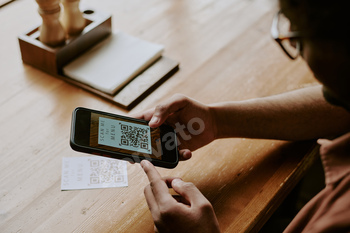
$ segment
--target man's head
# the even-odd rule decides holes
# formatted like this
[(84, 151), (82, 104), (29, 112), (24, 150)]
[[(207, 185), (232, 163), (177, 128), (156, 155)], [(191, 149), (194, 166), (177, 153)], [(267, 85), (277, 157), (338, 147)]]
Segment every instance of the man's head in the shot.
[(293, 31), (299, 31), (301, 35), (300, 39), (302, 48), (301, 54), (313, 72), (315, 76), (324, 86), (325, 97), (333, 102), (341, 103), (341, 105), (346, 106), (350, 111), (350, 40), (347, 36), (350, 32), (350, 22), (349, 11), (350, 2), (346, 0), (279, 0), (282, 13), (290, 19)]

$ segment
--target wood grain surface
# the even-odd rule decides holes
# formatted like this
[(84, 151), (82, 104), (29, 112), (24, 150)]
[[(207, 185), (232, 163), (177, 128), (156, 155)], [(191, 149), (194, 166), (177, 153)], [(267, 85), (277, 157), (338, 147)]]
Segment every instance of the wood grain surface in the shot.
[[(121, 114), (130, 113), (94, 95), (27, 65), (22, 63), (17, 36), (41, 22), (35, 1), (23, 0), (13, 2), (0, 10), (0, 28), (0, 159), (0, 232), (153, 232), (153, 222), (142, 191), (148, 182), (139, 164), (128, 164), (129, 187), (61, 192), (60, 188), (62, 157), (87, 156), (72, 150), (69, 146), (71, 115), (74, 108), (81, 106)], [(180, 62), (180, 70), (133, 108), (131, 113), (145, 110), (152, 107), (176, 93), (182, 93), (205, 103), (241, 100), (272, 95), (314, 84), (313, 77), (303, 60), (290, 61), (270, 37), (269, 31), (272, 18), (277, 9), (277, 0), (146, 0), (103, 0), (97, 1), (87, 0), (81, 2), (112, 14), (112, 26), (114, 30), (121, 30), (127, 33), (166, 46), (164, 55)], [(173, 170), (158, 169), (162, 176), (178, 176), (195, 184), (213, 205), (223, 232), (256, 232), (264, 223), (313, 161), (317, 150), (312, 141), (295, 143), (282, 141), (237, 138), (218, 140), (196, 151), (190, 161), (182, 162)]]

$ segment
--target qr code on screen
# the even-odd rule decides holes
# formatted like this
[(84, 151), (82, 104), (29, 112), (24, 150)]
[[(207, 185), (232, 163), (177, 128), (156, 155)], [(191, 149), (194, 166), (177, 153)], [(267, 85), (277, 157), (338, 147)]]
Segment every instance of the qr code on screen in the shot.
[(121, 139), (120, 144), (124, 146), (130, 146), (135, 148), (139, 148), (147, 150), (149, 150), (149, 144), (148, 146), (149, 137), (148, 130), (146, 129), (134, 126), (127, 125), (120, 123)]

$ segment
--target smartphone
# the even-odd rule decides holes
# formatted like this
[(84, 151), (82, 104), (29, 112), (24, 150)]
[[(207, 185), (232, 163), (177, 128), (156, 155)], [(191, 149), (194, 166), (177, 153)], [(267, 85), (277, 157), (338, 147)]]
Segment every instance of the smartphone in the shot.
[(157, 128), (152, 128), (148, 126), (148, 121), (128, 117), (99, 111), (80, 107), (73, 110), (70, 143), (72, 149), (78, 151), (103, 156), (135, 162), (140, 162), (145, 159), (149, 161), (156, 166), (167, 168), (174, 168), (178, 163), (178, 152), (176, 135), (174, 129), (170, 126), (164, 124)]

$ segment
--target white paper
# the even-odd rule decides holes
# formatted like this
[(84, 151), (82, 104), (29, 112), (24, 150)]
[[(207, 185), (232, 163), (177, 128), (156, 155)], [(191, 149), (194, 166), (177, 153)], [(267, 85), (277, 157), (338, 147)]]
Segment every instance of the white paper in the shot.
[(105, 188), (120, 187), (124, 187), (128, 186), (127, 169), (127, 162), (125, 161), (113, 159), (97, 156), (89, 156), (87, 157), (69, 157), (63, 158), (62, 165), (62, 169), (61, 190), (69, 190), (90, 189)]

